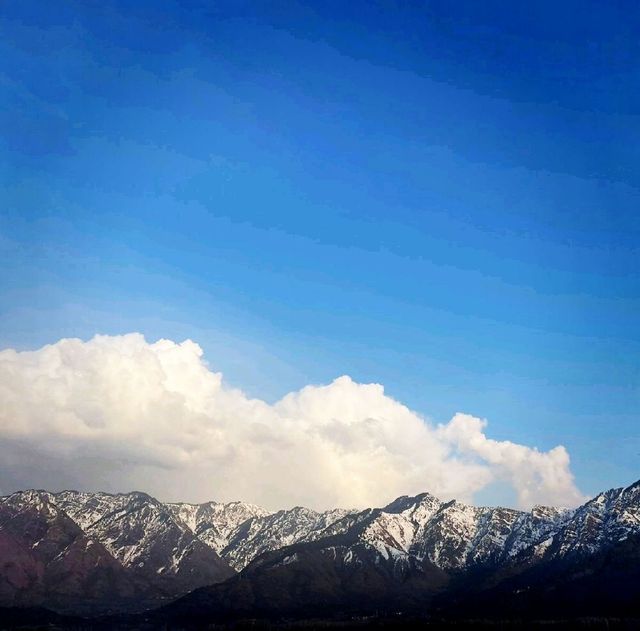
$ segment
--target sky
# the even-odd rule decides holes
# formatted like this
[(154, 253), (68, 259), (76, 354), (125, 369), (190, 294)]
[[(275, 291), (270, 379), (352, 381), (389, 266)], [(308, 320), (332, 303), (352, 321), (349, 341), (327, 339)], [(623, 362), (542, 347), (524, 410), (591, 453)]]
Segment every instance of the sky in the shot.
[(134, 485), (179, 499), (245, 499), (269, 505), (366, 504), (421, 490), (491, 504), (574, 503), (603, 489), (629, 484), (640, 477), (640, 142), (640, 6), (631, 2), (380, 2), (164, 2), (24, 2), (0, 8), (0, 349), (0, 493), (24, 486), (90, 486), (119, 491)]

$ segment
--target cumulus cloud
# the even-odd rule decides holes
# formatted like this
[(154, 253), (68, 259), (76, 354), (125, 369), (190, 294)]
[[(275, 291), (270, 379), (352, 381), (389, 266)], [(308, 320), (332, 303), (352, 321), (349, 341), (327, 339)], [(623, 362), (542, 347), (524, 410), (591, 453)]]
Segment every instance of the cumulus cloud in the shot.
[(561, 445), (545, 452), (506, 441), (494, 441), (485, 435), (486, 421), (459, 413), (447, 424), (436, 426), (386, 394), (380, 384), (358, 384), (345, 375), (324, 386), (309, 385), (271, 405), (225, 385), (221, 374), (210, 369), (199, 346), (190, 340), (179, 343), (164, 339), (151, 344), (135, 333), (122, 336), (97, 336), (87, 342), (66, 338), (35, 351), (19, 352), (9, 349), (0, 352), (0, 493), (23, 487), (69, 487), (118, 491), (138, 488), (167, 500), (243, 499), (276, 508), (299, 504), (320, 508), (342, 505), (358, 507), (379, 505), (400, 495), (428, 491), (443, 497), (471, 501), (475, 493), (497, 479), (512, 485), (523, 508), (534, 503), (575, 505), (583, 499), (572, 478), (567, 451)]

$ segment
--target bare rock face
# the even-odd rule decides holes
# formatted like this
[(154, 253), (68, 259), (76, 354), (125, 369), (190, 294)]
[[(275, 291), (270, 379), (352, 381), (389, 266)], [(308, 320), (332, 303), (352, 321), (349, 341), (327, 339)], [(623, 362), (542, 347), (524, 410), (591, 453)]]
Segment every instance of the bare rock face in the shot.
[(140, 597), (144, 597), (144, 591), (98, 539), (88, 535), (67, 515), (49, 500), (49, 494), (35, 491), (27, 491), (9, 496), (0, 503), (0, 600), (5, 605), (43, 605), (63, 611), (105, 611), (132, 606)]

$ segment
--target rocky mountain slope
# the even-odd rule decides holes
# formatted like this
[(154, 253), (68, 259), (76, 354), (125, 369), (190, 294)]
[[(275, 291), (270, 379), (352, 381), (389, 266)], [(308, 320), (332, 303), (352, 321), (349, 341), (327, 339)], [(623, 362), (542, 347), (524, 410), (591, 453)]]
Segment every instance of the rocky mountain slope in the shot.
[(227, 544), (221, 551), (222, 556), (236, 569), (241, 570), (255, 558), (264, 553), (303, 541), (311, 540), (322, 535), (325, 529), (348, 513), (348, 511), (337, 509), (321, 513), (301, 507), (296, 507), (290, 510), (283, 510), (276, 513), (252, 518), (246, 521), (232, 533)]
[[(575, 574), (590, 572), (597, 557), (604, 568), (624, 547), (626, 558), (632, 558), (640, 539), (640, 482), (625, 488), (604, 492), (574, 511), (536, 506), (530, 511), (474, 507), (455, 501), (444, 502), (429, 494), (400, 498), (382, 508), (359, 511), (335, 510), (322, 513), (299, 507), (274, 513), (246, 503), (164, 504), (143, 493), (122, 494), (27, 491), (0, 498), (0, 606), (45, 606), (61, 612), (129, 611), (153, 607), (186, 594), (184, 598), (162, 610), (162, 616), (210, 616), (322, 614), (329, 607), (337, 611), (369, 611), (384, 608), (407, 610), (455, 606), (461, 610), (478, 595), (479, 603), (543, 589), (563, 577), (564, 584), (575, 584)], [(631, 570), (614, 571), (609, 583), (640, 589), (638, 582), (624, 580)]]
[(326, 528), (346, 515), (355, 512), (341, 509), (334, 509), (323, 512), (318, 512), (302, 507), (279, 511), (272, 513), (256, 505), (240, 502), (223, 503), (209, 502), (201, 504), (171, 504), (167, 505), (176, 517), (182, 520), (200, 539), (219, 553), (233, 568), (240, 571), (254, 558), (263, 553), (302, 541), (311, 540), (321, 535)]
[[(541, 601), (561, 612), (577, 599), (585, 614), (598, 605), (611, 616), (619, 605), (629, 611), (640, 601), (640, 576), (637, 566), (627, 560), (640, 557), (640, 482), (626, 488), (604, 492), (573, 512), (537, 506), (530, 513), (500, 508), (478, 508), (455, 502), (442, 502), (429, 494), (400, 498), (386, 507), (344, 516), (312, 541), (305, 541), (256, 557), (241, 574), (217, 586), (197, 590), (163, 610), (162, 616), (203, 619), (246, 616), (323, 615), (323, 611), (366, 614), (383, 611), (446, 611), (450, 616), (461, 610), (475, 614), (474, 606), (499, 612), (508, 603), (521, 603), (519, 613), (532, 612)], [(603, 599), (580, 599), (579, 584), (589, 595), (600, 589)], [(607, 585), (601, 584), (599, 577), (607, 577)]]
[(63, 510), (82, 528), (85, 533), (101, 542), (129, 573), (148, 583), (165, 597), (172, 598), (178, 593), (186, 593), (200, 586), (214, 583), (229, 577), (234, 573), (226, 562), (212, 548), (199, 538), (164, 504), (144, 493), (136, 492), (126, 494), (84, 493), (66, 491), (58, 494), (49, 494), (50, 501)]
[(112, 495), (104, 493), (25, 491), (0, 499), (0, 605), (42, 605), (61, 611), (76, 612), (86, 610), (94, 612), (143, 609), (158, 605), (201, 586), (224, 580), (235, 573), (229, 565), (209, 546), (204, 543), (162, 503), (143, 493)]
[(81, 612), (101, 612), (108, 601), (114, 602), (117, 607), (126, 607), (145, 595), (144, 590), (100, 542), (88, 535), (63, 511), (50, 501), (48, 494), (33, 491), (11, 495), (0, 503), (0, 602), (4, 605), (24, 606), (45, 605), (54, 609)]
[(189, 527), (192, 532), (200, 539), (220, 554), (226, 548), (237, 529), (245, 522), (253, 518), (259, 518), (269, 516), (270, 512), (258, 506), (240, 501), (227, 503), (209, 502), (200, 504), (176, 503), (167, 505), (174, 515)]

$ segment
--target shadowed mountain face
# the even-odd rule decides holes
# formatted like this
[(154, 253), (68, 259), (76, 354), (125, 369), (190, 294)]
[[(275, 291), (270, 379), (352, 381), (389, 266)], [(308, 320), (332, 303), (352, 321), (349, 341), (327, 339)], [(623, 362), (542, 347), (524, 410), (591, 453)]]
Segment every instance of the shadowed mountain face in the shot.
[(160, 502), (143, 493), (116, 495), (68, 492), (53, 494), (41, 491), (24, 491), (0, 500), (0, 605), (45, 606), (61, 612), (92, 613), (150, 608), (200, 587), (228, 578), (235, 573), (213, 549), (203, 543)]
[(0, 599), (4, 605), (44, 605), (56, 609), (82, 612), (101, 611), (109, 600), (123, 607), (134, 604), (135, 599), (143, 596), (143, 590), (121, 565), (100, 542), (84, 533), (78, 525), (50, 501), (45, 493), (27, 492), (12, 495), (0, 504)]
[(636, 612), (640, 596), (640, 482), (626, 488), (607, 491), (573, 511), (538, 506), (528, 512), (499, 508), (478, 508), (455, 501), (444, 502), (427, 493), (412, 497), (401, 497), (385, 507), (360, 511), (337, 510), (320, 513), (299, 507), (274, 513), (243, 502), (165, 505), (144, 493), (122, 494), (27, 491), (0, 499), (0, 606), (46, 606), (60, 612), (95, 613), (146, 609), (188, 594), (158, 611), (156, 618), (205, 621), (243, 617), (319, 616), (399, 612), (447, 615), (491, 615), (501, 611), (513, 616), (526, 616), (530, 612), (579, 615)]

